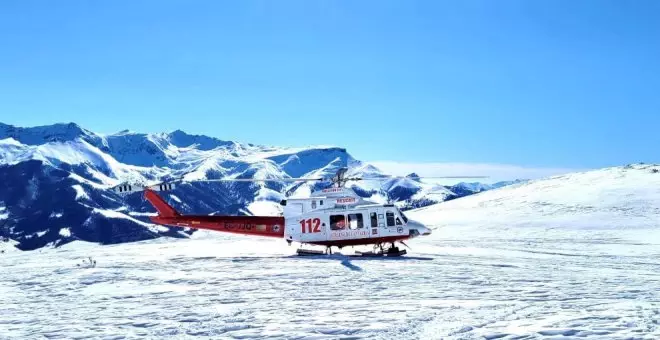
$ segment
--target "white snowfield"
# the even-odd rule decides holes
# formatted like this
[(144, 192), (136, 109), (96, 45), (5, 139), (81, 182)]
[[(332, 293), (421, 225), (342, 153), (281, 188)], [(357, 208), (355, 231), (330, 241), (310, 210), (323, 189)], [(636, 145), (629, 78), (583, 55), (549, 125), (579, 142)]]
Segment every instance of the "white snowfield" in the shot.
[[(411, 212), (407, 215), (434, 227), (432, 236), (409, 241), (410, 251), (405, 258), (355, 259), (339, 255), (325, 258), (294, 257), (296, 245), (287, 246), (285, 241), (199, 232), (190, 239), (163, 239), (140, 243), (107, 246), (73, 243), (62, 248), (31, 252), (13, 252), (0, 255), (0, 339), (61, 338), (183, 338), (242, 339), (255, 338), (314, 339), (660, 339), (660, 173), (652, 173), (657, 166), (637, 166), (573, 174), (490, 191)], [(82, 262), (89, 256), (98, 262), (92, 269)]]

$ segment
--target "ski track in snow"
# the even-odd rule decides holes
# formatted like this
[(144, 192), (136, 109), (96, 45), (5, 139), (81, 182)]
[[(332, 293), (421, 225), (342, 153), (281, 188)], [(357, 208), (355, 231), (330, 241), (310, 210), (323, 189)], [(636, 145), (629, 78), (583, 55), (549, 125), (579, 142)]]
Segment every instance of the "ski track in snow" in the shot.
[[(656, 244), (631, 243), (617, 237), (581, 237), (579, 233), (565, 239), (539, 230), (532, 238), (489, 234), (482, 237), (445, 237), (439, 228), (430, 238), (413, 240), (407, 257), (395, 259), (356, 259), (338, 255), (327, 258), (295, 257), (295, 247), (278, 240), (208, 234), (187, 239), (162, 239), (130, 244), (99, 246), (77, 242), (57, 249), (29, 252), (13, 252), (0, 255), (0, 294), (3, 312), (0, 316), (0, 339), (33, 338), (157, 338), (170, 337), (183, 338), (382, 339), (659, 339), (660, 334), (660, 247)], [(98, 261), (96, 268), (88, 268), (82, 262), (88, 255)]]

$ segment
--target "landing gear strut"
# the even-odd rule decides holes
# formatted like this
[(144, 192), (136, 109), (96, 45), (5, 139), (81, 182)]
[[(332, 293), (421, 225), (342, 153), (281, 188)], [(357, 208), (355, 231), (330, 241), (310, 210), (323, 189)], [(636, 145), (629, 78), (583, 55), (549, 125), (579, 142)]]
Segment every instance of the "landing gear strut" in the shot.
[[(394, 242), (388, 243), (381, 243), (374, 245), (374, 250), (372, 251), (364, 252), (356, 251), (354, 255), (348, 255), (354, 257), (383, 257), (381, 256), (396, 257), (401, 256), (407, 254), (407, 251), (404, 249), (402, 250), (397, 247)], [(329, 255), (333, 254), (332, 250), (332, 246), (326, 246), (326, 250), (315, 250), (299, 248), (297, 250), (297, 254), (300, 256), (308, 256)]]

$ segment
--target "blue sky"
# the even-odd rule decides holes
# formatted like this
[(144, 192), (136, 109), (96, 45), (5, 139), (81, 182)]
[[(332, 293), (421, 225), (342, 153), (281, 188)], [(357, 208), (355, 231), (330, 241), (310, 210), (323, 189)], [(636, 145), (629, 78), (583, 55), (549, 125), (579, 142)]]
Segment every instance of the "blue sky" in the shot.
[(479, 164), (553, 170), (592, 168), (642, 161), (659, 161), (660, 124), (660, 2), (652, 0), (624, 1), (591, 0), (489, 1), (169, 1), (48, 1), (12, 0), (0, 2), (0, 122), (28, 126), (73, 121), (95, 132), (110, 133), (125, 129), (144, 132), (180, 130), (258, 144), (301, 146), (320, 143), (344, 146), (358, 159), (413, 164)]

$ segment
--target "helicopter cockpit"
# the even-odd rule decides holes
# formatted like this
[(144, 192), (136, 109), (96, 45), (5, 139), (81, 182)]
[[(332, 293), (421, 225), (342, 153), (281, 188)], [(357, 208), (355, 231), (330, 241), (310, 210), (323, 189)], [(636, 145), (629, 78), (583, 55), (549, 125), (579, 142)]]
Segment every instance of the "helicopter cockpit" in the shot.
[(406, 224), (408, 223), (408, 219), (402, 211), (397, 207), (393, 205), (385, 205), (386, 208), (388, 208), (386, 212), (386, 220), (388, 226), (396, 226)]

